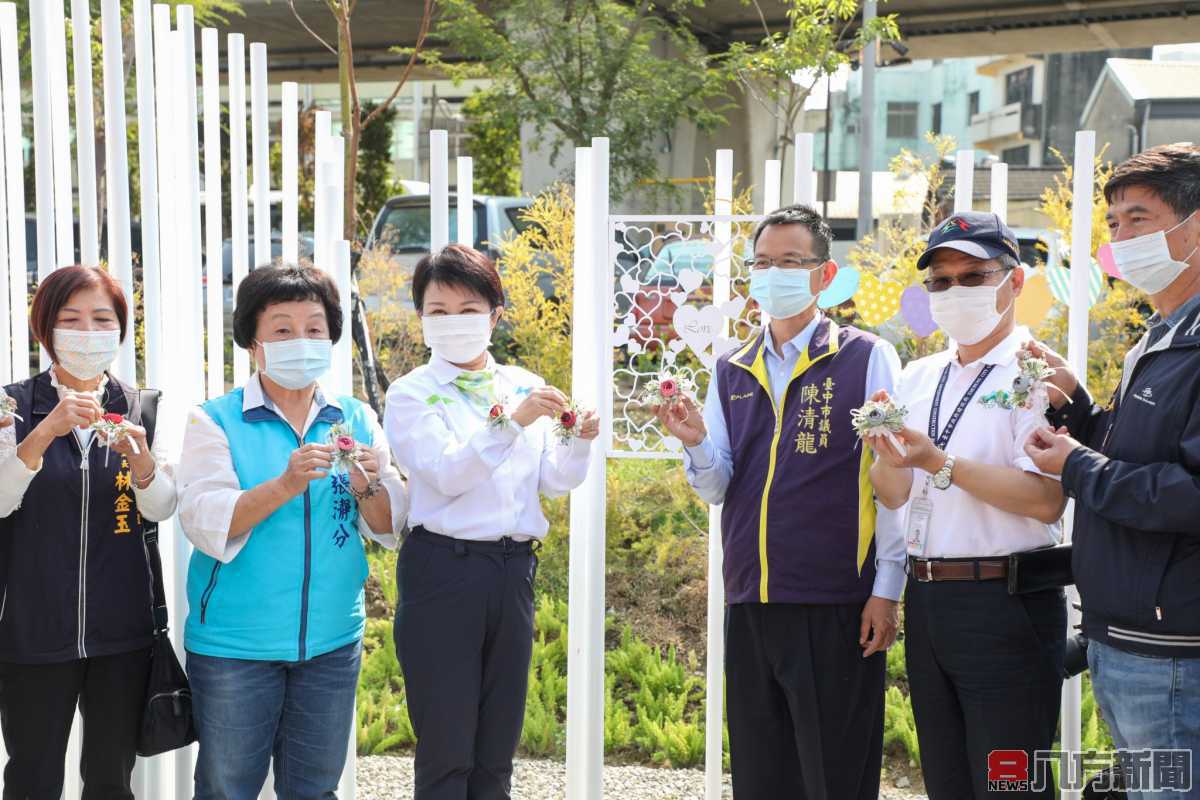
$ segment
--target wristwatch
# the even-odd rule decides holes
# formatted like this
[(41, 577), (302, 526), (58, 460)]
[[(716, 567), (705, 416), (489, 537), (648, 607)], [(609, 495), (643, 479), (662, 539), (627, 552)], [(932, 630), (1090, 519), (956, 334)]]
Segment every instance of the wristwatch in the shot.
[(947, 459), (943, 466), (932, 476), (932, 483), (934, 487), (940, 490), (945, 490), (949, 488), (952, 482), (951, 478), (952, 472), (955, 462), (955, 457), (951, 454)]

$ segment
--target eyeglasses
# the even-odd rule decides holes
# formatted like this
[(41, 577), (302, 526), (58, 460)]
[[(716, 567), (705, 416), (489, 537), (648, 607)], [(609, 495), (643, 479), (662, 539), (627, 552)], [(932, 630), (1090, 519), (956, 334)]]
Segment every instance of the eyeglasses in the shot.
[(978, 287), (985, 284), (989, 275), (998, 273), (1009, 272), (1008, 267), (988, 270), (967, 272), (955, 278), (943, 277), (926, 279), (923, 283), (926, 290), (931, 293), (938, 293), (946, 291), (955, 285), (967, 287)]
[(810, 265), (819, 265), (824, 264), (827, 259), (815, 257), (809, 258), (787, 258), (776, 260), (764, 257), (757, 257), (747, 261), (745, 264), (753, 270), (765, 269), (776, 266), (782, 269), (803, 269)]

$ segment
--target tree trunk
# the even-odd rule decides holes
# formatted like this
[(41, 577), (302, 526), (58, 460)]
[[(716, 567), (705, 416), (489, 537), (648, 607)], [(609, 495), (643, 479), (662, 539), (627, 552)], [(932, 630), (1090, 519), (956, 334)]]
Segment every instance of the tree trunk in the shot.
[[(338, 21), (338, 51), (341, 112), (344, 140), (344, 200), (343, 237), (354, 247), (357, 237), (356, 179), (359, 143), (361, 132), (361, 109), (357, 99), (355, 80), (349, 10)], [(380, 385), (381, 372), (375, 360), (364, 306), (360, 297), (356, 276), (351, 275), (351, 336), (358, 353), (359, 368), (368, 402), (381, 419), (384, 411)], [(386, 387), (386, 375), (381, 384)]]

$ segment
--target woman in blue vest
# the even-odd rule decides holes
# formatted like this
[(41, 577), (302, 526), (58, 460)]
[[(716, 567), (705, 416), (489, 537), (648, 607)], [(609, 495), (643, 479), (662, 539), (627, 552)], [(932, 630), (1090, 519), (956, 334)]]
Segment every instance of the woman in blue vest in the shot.
[(556, 436), (553, 421), (574, 413), (563, 393), (523, 368), (497, 364), (489, 352), (491, 334), (503, 312), (504, 294), (499, 274), (490, 260), (477, 250), (455, 245), (420, 259), (412, 281), (413, 302), (421, 316), (425, 341), (432, 349), (431, 361), (394, 382), (388, 392), (384, 423), (396, 460), (408, 474), (412, 499), (411, 532), (398, 557), (397, 578), (400, 593), (395, 622), (396, 647), (405, 681), (409, 714), (416, 736), (415, 800), (499, 800), (510, 796), (512, 761), (521, 735), (534, 630), (533, 600), (537, 545), (549, 529), (538, 494), (560, 495), (579, 485), (587, 474), (591, 441), (600, 431), (595, 412), (578, 413), (565, 440)]
[[(185, 642), (199, 744), (195, 794), (196, 800), (250, 800), (258, 796), (273, 758), (275, 789), (280, 798), (333, 798), (344, 764), (352, 728), (364, 622), (363, 585), (369, 572), (360, 533), (392, 548), (405, 520), (408, 499), (398, 473), (389, 461), (384, 437), (373, 410), (353, 398), (330, 396), (317, 381), (330, 369), (331, 349), (344, 330), (337, 288), (329, 275), (310, 267), (282, 266), (257, 268), (239, 285), (233, 323), (235, 343), (249, 351), (257, 370), (245, 385), (192, 411), (187, 423), (179, 472), (181, 522), (194, 547), (187, 580), (189, 607)], [(337, 442), (343, 435), (347, 451), (343, 460)]]
[[(159, 462), (141, 422), (144, 394), (108, 374), (131, 322), (124, 291), (108, 273), (96, 267), (70, 266), (56, 270), (42, 281), (31, 306), (31, 331), (52, 359), (48, 370), (4, 389), (16, 406), (11, 415), (0, 410), (0, 648), (0, 718), (8, 761), (4, 771), (4, 798), (58, 798), (62, 790), (68, 739), (77, 705), (83, 719), (83, 798), (133, 798), (130, 783), (148, 676), (153, 627), (148, 567), (142, 542), (143, 520), (160, 521), (173, 515), (176, 503), (175, 483), (168, 468)], [(103, 415), (122, 416), (120, 438), (110, 438), (92, 428)]]

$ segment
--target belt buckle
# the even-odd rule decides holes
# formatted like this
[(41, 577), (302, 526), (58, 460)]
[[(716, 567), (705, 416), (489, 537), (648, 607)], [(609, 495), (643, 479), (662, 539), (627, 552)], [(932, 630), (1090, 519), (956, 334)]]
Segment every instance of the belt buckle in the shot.
[[(928, 560), (917, 560), (915, 563), (914, 576), (917, 581), (921, 583), (933, 582), (932, 562)], [(922, 576), (922, 566), (924, 571)]]

